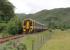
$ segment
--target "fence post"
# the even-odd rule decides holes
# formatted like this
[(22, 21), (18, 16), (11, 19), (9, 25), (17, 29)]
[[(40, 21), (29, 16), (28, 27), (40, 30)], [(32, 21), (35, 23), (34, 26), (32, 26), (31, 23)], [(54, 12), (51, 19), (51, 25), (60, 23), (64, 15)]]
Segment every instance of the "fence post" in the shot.
[(32, 50), (34, 50), (34, 40), (32, 40)]

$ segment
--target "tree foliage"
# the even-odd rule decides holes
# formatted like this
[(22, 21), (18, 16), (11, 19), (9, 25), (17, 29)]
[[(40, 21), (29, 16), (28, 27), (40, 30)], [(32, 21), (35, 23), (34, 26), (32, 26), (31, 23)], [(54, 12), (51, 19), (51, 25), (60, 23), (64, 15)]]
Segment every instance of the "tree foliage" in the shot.
[(8, 23), (6, 28), (7, 32), (13, 35), (17, 34), (22, 32), (22, 26), (20, 20), (19, 21), (18, 17), (15, 17), (11, 19)]
[(5, 21), (3, 20), (7, 21), (11, 19), (13, 16), (14, 18), (14, 6), (7, 0), (0, 0), (0, 16), (1, 20)]

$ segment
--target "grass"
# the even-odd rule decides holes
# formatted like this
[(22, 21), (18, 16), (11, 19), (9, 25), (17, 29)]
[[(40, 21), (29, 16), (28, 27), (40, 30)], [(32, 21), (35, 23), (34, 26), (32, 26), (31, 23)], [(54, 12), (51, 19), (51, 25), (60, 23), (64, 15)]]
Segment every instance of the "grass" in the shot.
[[(27, 50), (33, 50), (31, 49), (38, 50), (70, 50), (70, 30), (63, 31), (59, 30), (53, 30), (53, 32), (46, 31), (39, 33), (26, 35), (23, 37), (16, 40), (12, 40), (5, 43), (1, 45), (0, 46), (0, 50), (17, 50), (17, 46), (16, 48), (12, 48), (13, 45), (18, 46), (21, 44), (25, 44), (27, 48)], [(51, 37), (52, 38), (46, 39), (48, 37), (49, 33), (53, 33)], [(43, 41), (42, 37), (45, 39), (45, 42)], [(41, 43), (43, 42), (45, 43)]]
[(70, 50), (70, 30), (62, 31), (58, 30), (54, 30), (56, 31), (52, 31), (54, 32), (51, 38), (52, 39), (50, 39), (42, 46), (43, 47), (39, 49), (42, 50)]
[(26, 35), (23, 37), (16, 40), (12, 40), (5, 43), (1, 45), (0, 44), (0, 49), (3, 50), (4, 50), (5, 47), (7, 50), (17, 50), (17, 48), (10, 48), (14, 45), (17, 46), (21, 44), (25, 44), (27, 48), (27, 50), (30, 50), (35, 49), (36, 50), (41, 47), (38, 46), (41, 46), (42, 41), (41, 43), (42, 40), (41, 37), (45, 37), (46, 38), (48, 36), (49, 32), (48, 31), (44, 31), (44, 32), (33, 34)]
[[(31, 34), (24, 37), (19, 40), (21, 40), (21, 44), (22, 43), (26, 44), (27, 48), (27, 50), (32, 50), (32, 47), (34, 47), (35, 50), (39, 45), (41, 42), (41, 36), (48, 36), (48, 33), (50, 32), (46, 31), (45, 32), (33, 34), (31, 36)], [(22, 39), (23, 39), (24, 40), (22, 40)], [(32, 45), (33, 45), (34, 46), (32, 46)], [(36, 47), (36, 48), (35, 49), (35, 47)]]
[[(62, 30), (53, 30), (53, 32), (46, 31), (39, 33), (26, 35), (23, 37), (16, 40), (12, 40), (5, 43), (1, 45), (0, 46), (0, 50), (4, 50), (5, 47), (7, 50), (17, 50), (17, 46), (16, 48), (11, 48), (13, 45), (18, 46), (21, 44), (22, 44), (26, 45), (27, 49), (28, 50), (33, 50), (31, 49), (36, 50), (70, 50), (70, 30), (60, 31)], [(52, 33), (51, 38), (48, 38), (48, 36), (51, 32)], [(45, 43), (44, 41), (45, 39)], [(43, 41), (43, 39), (44, 39), (44, 40)]]

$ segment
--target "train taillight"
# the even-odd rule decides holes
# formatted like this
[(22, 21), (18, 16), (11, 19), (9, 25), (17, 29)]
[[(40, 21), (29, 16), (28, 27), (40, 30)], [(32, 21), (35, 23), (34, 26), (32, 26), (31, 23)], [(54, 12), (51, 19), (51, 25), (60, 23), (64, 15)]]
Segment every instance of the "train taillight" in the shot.
[(24, 32), (26, 32), (26, 29), (23, 29)]

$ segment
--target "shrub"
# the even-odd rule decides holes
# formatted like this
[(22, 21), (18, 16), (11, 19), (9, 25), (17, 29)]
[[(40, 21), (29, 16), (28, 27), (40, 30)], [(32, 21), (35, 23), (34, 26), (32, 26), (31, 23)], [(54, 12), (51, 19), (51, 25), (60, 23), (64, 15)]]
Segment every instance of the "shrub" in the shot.
[(6, 29), (8, 33), (14, 35), (18, 33), (22, 32), (22, 29), (20, 20), (16, 17), (13, 18), (8, 22), (7, 27)]

